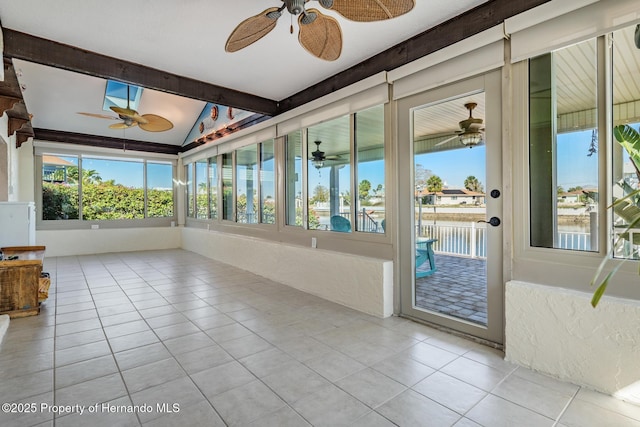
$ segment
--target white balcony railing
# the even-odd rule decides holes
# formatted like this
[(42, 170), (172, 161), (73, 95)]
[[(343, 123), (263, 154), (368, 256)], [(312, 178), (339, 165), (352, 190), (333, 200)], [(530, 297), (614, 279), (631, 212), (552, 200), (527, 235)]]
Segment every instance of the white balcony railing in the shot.
[[(486, 258), (486, 241), (487, 235), (485, 226), (472, 222), (447, 225), (441, 225), (435, 224), (423, 225), (416, 236), (437, 239), (433, 246), (434, 251), (438, 253), (476, 258)], [(589, 233), (573, 232), (558, 232), (558, 246), (562, 249), (572, 250), (589, 251), (591, 244), (591, 238)]]

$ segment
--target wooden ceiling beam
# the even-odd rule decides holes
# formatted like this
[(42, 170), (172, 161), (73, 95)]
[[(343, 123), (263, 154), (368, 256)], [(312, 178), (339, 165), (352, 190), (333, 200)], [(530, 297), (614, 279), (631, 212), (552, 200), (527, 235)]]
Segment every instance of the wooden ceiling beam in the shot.
[(7, 131), (7, 135), (11, 135), (16, 134), (16, 147), (18, 148), (31, 137), (34, 135), (31, 123), (31, 116), (28, 112), (26, 107), (11, 58), (3, 58), (4, 76), (4, 80), (0, 82), (0, 116), (6, 114), (8, 118)]
[(3, 27), (4, 43), (4, 55), (10, 57), (106, 79), (111, 79), (177, 95), (273, 116), (277, 114), (278, 106), (276, 101), (250, 94), (162, 71), (138, 64), (103, 55)]
[(75, 145), (81, 145), (114, 149), (167, 154), (171, 154), (176, 155), (181, 152), (182, 147), (174, 145), (126, 139), (92, 135), (47, 129), (34, 128), (35, 139), (45, 142), (60, 142)]
[(10, 117), (9, 116), (8, 125), (8, 134), (11, 135), (15, 132), (21, 129), (25, 124), (29, 123), (29, 121), (25, 119)]

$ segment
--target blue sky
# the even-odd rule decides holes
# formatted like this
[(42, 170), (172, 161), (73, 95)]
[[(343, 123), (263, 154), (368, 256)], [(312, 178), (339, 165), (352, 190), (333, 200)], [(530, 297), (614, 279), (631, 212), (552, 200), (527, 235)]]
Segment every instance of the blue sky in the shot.
[(464, 182), (467, 177), (471, 175), (475, 176), (484, 187), (486, 180), (486, 165), (485, 163), (486, 147), (483, 145), (470, 148), (463, 147), (458, 149), (422, 154), (415, 156), (415, 164), (420, 164), (425, 168), (441, 178), (443, 182), (447, 184), (449, 188), (464, 188)]
[[(576, 186), (593, 187), (597, 186), (597, 156), (587, 156), (591, 138), (591, 130), (558, 135), (557, 154), (557, 183), (565, 189)], [(415, 163), (419, 164), (441, 178), (451, 188), (463, 188), (466, 177), (470, 175), (476, 176), (484, 186), (486, 181), (485, 146), (468, 148), (421, 154), (415, 157)], [(83, 166), (85, 170), (95, 169), (104, 181), (113, 179), (116, 183), (132, 187), (141, 187), (143, 178), (142, 171), (142, 163), (129, 161), (83, 158)], [(358, 164), (358, 181), (369, 180), (375, 189), (381, 183), (384, 187), (384, 162), (380, 160)], [(169, 164), (160, 164), (148, 163), (148, 187), (153, 188), (172, 188), (172, 182)], [(310, 165), (309, 170), (309, 186), (311, 190), (319, 184), (329, 187), (329, 168), (323, 169), (320, 177), (317, 170)], [(348, 186), (350, 178), (349, 166), (340, 169), (340, 181)], [(72, 157), (63, 157), (67, 160), (77, 164), (77, 160)], [(341, 192), (349, 188), (341, 188)]]
[[(106, 159), (99, 159), (83, 158), (83, 170), (95, 170), (103, 181), (114, 180), (117, 184), (121, 184), (128, 187), (136, 187), (141, 188), (143, 185), (143, 162), (126, 161)], [(172, 188), (172, 167), (170, 163), (149, 163), (148, 164), (147, 184), (148, 188)]]
[(591, 187), (597, 187), (598, 179), (598, 155), (587, 156), (592, 137), (592, 130), (587, 131), (583, 131), (559, 134), (557, 138), (557, 185), (563, 187), (565, 191), (572, 187), (581, 186), (584, 188)]

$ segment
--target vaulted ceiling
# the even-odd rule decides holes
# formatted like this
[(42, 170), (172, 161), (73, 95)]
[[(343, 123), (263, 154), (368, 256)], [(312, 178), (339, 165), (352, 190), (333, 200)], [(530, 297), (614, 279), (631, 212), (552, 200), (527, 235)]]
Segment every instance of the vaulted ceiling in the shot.
[[(297, 23), (293, 21), (294, 35), (290, 34), (290, 20), (286, 10), (274, 30), (262, 39), (238, 52), (228, 53), (223, 49), (228, 36), (241, 21), (270, 7), (283, 4), (278, 0), (239, 0), (234, 2), (154, 0), (125, 1), (69, 0), (61, 3), (42, 0), (0, 1), (0, 19), (3, 31), (5, 64), (8, 78), (0, 87), (0, 99), (25, 98), (22, 105), (0, 106), (2, 111), (16, 109), (10, 129), (28, 136), (32, 126), (38, 138), (83, 143), (90, 141), (107, 147), (123, 140), (144, 142), (150, 151), (179, 152), (198, 144), (184, 141), (207, 102), (258, 113), (247, 125), (284, 112), (382, 71), (393, 69), (500, 23), (506, 18), (549, 0), (417, 0), (415, 8), (409, 13), (387, 21), (363, 23), (350, 21), (311, 2), (312, 6), (337, 19), (342, 30), (343, 42), (342, 56), (334, 61), (325, 61), (312, 56), (301, 47), (296, 37)], [(114, 131), (102, 120), (77, 114), (81, 110), (100, 114), (107, 78), (144, 87), (139, 110), (165, 116), (175, 124), (168, 132), (152, 133), (135, 128)], [(238, 129), (236, 125), (216, 134), (216, 139)]]

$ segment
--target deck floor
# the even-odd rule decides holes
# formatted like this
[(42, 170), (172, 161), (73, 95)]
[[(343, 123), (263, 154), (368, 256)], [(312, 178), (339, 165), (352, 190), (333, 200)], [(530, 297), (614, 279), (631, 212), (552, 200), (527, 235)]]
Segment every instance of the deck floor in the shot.
[(422, 278), (416, 280), (416, 305), (421, 308), (459, 318), (483, 325), (487, 325), (487, 303), (486, 260), (446, 255), (435, 253), (435, 262), (437, 270), (430, 276)]

